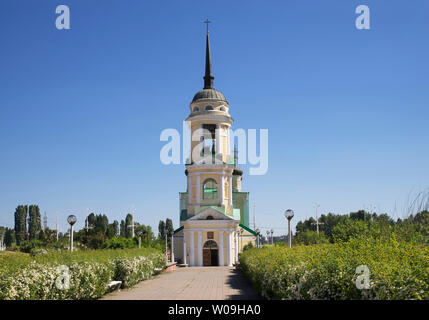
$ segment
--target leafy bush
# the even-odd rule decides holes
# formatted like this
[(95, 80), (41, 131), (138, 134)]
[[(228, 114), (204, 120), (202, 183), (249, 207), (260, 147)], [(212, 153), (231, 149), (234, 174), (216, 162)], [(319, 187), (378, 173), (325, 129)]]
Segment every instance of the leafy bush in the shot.
[(108, 239), (103, 243), (102, 248), (107, 249), (117, 249), (134, 248), (137, 246), (137, 242), (133, 239), (132, 238), (118, 237), (119, 238), (114, 238)]
[(293, 239), (297, 243), (307, 245), (317, 244), (328, 243), (329, 241), (325, 234), (321, 232), (319, 234), (315, 231), (308, 230), (301, 232)]
[(250, 242), (243, 247), (243, 251), (253, 248), (254, 248), (254, 246), (252, 242)]
[[(394, 237), (386, 240), (364, 239), (353, 239), (348, 242), (332, 244), (324, 244), (308, 246), (297, 246), (292, 248), (268, 247), (248, 250), (240, 255), (240, 263), (244, 272), (250, 279), (263, 297), (270, 299), (429, 299), (429, 246), (419, 245), (398, 241)], [(361, 265), (368, 266), (370, 273), (369, 289), (358, 289), (356, 285), (357, 276), (356, 268)]]
[(19, 251), (27, 253), (31, 253), (31, 251), (37, 248), (40, 248), (43, 244), (43, 242), (39, 240), (24, 240), (26, 241), (22, 241), (19, 246)]
[[(104, 250), (92, 250), (73, 252), (49, 252), (33, 256), (27, 254), (11, 252), (0, 253), (0, 300), (9, 299), (92, 299), (100, 297), (106, 293), (108, 283), (113, 280), (125, 281), (123, 287), (129, 287), (142, 280), (149, 278), (154, 272), (154, 268), (163, 268), (165, 264), (164, 254), (158, 250), (145, 248), (146, 249)], [(69, 278), (69, 288), (62, 290), (58, 289), (56, 282), (64, 278), (64, 270), (68, 270)]]

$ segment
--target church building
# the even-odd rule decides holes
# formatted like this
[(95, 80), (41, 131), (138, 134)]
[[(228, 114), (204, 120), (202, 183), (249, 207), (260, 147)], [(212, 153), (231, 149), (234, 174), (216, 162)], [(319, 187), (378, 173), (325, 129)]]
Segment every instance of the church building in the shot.
[(242, 170), (237, 167), (237, 153), (234, 148), (234, 156), (231, 155), (230, 130), (233, 120), (229, 112), (229, 105), (223, 94), (214, 88), (214, 78), (212, 74), (209, 35), (207, 30), (204, 84), (204, 88), (195, 94), (190, 105), (190, 113), (186, 120), (190, 128), (191, 136), (191, 151), (186, 165), (187, 191), (179, 193), (180, 201), (180, 227), (174, 233), (174, 257), (177, 262), (190, 266), (231, 266), (238, 261), (238, 255), (246, 244), (250, 243), (255, 244), (257, 234), (249, 228), (249, 193), (241, 191), (242, 183)]

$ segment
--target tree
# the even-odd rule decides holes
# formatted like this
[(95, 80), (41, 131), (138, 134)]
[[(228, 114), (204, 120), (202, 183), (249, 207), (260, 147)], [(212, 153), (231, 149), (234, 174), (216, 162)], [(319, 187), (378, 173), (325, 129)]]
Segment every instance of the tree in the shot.
[(90, 228), (94, 228), (96, 224), (96, 217), (94, 213), (90, 213), (87, 218), (88, 227)]
[(358, 219), (349, 219), (344, 222), (339, 224), (333, 228), (333, 238), (334, 242), (348, 241), (353, 238), (359, 238), (357, 237), (367, 236), (369, 233), (369, 222)]
[(174, 233), (174, 229), (172, 220), (168, 218), (167, 218), (165, 223), (165, 227), (167, 232), (167, 235), (172, 235)]
[(95, 226), (94, 231), (95, 233), (99, 233), (106, 234), (108, 227), (108, 219), (106, 215), (100, 215), (97, 215), (95, 221)]
[(16, 240), (15, 239), (15, 231), (13, 229), (7, 228), (5, 232), (4, 241), (6, 247), (10, 247)]
[(15, 228), (14, 226), (16, 241), (17, 245), (18, 245), (26, 239), (27, 229), (27, 213), (28, 207), (23, 205), (20, 205), (16, 208), (14, 217), (15, 219)]
[[(45, 228), (43, 231), (42, 229), (39, 235), (39, 240), (40, 240), (47, 244), (50, 243), (52, 243), (56, 241), (56, 231), (48, 228)], [(76, 240), (78, 240), (78, 237), (76, 237)]]
[(114, 220), (112, 227), (113, 225), (113, 229), (114, 237), (118, 237), (119, 235), (119, 222), (116, 220)]
[(299, 233), (295, 238), (296, 243), (301, 244), (308, 245), (324, 243), (328, 243), (329, 241), (323, 232), (320, 232), (318, 235), (316, 231), (307, 230)]
[(158, 230), (159, 234), (159, 238), (162, 239), (166, 238), (165, 237), (166, 225), (164, 221), (162, 219), (160, 222), (159, 220)]
[(125, 237), (125, 221), (123, 220), (121, 220), (120, 227), (120, 235), (121, 237)]
[(136, 232), (138, 231), (142, 232), (142, 242), (148, 245), (152, 243), (154, 236), (151, 226), (142, 225), (138, 224), (140, 225), (137, 225), (135, 230)]
[(29, 232), (30, 240), (38, 240), (41, 230), (41, 219), (40, 210), (38, 206), (36, 205), (30, 205), (29, 208), (29, 213), (28, 230)]
[(92, 235), (91, 235), (88, 240), (88, 246), (92, 249), (98, 249), (102, 248), (105, 238), (104, 234), (100, 232), (97, 233)]
[(127, 214), (125, 221), (125, 237), (128, 238), (132, 238), (132, 224), (134, 223), (133, 220), (133, 216), (131, 214)]

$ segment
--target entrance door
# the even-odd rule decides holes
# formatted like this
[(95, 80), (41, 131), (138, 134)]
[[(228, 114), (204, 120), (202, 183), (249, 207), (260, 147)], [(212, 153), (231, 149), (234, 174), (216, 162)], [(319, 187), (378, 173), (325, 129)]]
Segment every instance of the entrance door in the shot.
[(211, 255), (211, 266), (217, 266), (219, 265), (218, 260), (218, 249), (212, 249), (211, 251), (210, 249)]
[(209, 249), (203, 249), (203, 266), (211, 266), (211, 250)]
[(214, 240), (209, 240), (204, 244), (203, 251), (203, 266), (218, 266), (218, 249), (217, 244)]

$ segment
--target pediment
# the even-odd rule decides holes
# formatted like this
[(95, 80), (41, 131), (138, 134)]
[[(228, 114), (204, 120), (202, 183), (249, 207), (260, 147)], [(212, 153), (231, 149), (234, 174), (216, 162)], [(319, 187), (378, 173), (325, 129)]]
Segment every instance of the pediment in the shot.
[(207, 220), (207, 217), (212, 216), (213, 218), (213, 220), (233, 220), (233, 219), (222, 213), (212, 208), (206, 208), (206, 209), (194, 216), (188, 219), (191, 220)]

